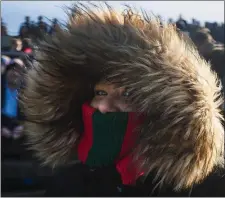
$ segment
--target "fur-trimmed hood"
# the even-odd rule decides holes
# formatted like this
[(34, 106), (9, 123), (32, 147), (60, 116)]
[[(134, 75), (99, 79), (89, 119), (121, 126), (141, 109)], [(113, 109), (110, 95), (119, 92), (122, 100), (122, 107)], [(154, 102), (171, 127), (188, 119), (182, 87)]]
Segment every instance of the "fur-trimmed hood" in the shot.
[(107, 9), (99, 8), (97, 12), (92, 12), (88, 6), (77, 4), (75, 6), (76, 15), (70, 18), (67, 29), (59, 32), (53, 37), (48, 39), (39, 46), (38, 62), (29, 72), (27, 76), (27, 87), (23, 90), (21, 101), (27, 120), (25, 126), (31, 148), (35, 151), (38, 157), (45, 163), (54, 167), (68, 162), (71, 154), (75, 152), (75, 147), (78, 143), (82, 124), (81, 115), (81, 105), (93, 97), (93, 85), (104, 77), (108, 80), (117, 80), (119, 86), (127, 87), (131, 94), (130, 100), (139, 110), (147, 115), (146, 119), (140, 131), (140, 138), (137, 142), (136, 157), (144, 157), (144, 162), (139, 167), (147, 172), (154, 170), (162, 183), (171, 183), (176, 190), (189, 187), (205, 178), (215, 167), (223, 165), (224, 153), (224, 130), (221, 122), (222, 118), (220, 111), (222, 99), (220, 95), (221, 87), (216, 76), (211, 70), (209, 64), (201, 58), (195, 48), (185, 42), (176, 32), (176, 28), (171, 25), (162, 25), (156, 20), (150, 20), (146, 15), (143, 19), (134, 14), (124, 16), (115, 12), (109, 7)]

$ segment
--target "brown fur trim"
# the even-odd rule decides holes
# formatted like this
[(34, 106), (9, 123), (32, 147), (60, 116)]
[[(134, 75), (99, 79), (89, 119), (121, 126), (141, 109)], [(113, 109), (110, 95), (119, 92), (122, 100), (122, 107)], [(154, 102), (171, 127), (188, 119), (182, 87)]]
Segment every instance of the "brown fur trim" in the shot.
[(138, 107), (139, 111), (148, 114), (140, 132), (140, 136), (135, 153), (137, 158), (141, 157), (145, 159), (139, 167), (147, 172), (155, 170), (160, 180), (160, 184), (171, 183), (175, 190), (186, 188), (204, 179), (214, 168), (223, 164), (224, 154), (224, 130), (221, 122), (222, 118), (219, 107), (222, 101), (220, 93), (221, 87), (218, 83), (217, 77), (211, 70), (209, 64), (202, 59), (194, 48), (183, 41), (178, 35), (174, 27), (170, 25), (161, 26), (157, 20), (141, 19), (134, 14), (124, 20), (123, 16), (115, 12), (109, 7), (103, 13), (104, 9), (99, 7), (97, 12), (93, 12), (87, 7), (80, 4), (75, 5), (77, 15), (69, 21), (68, 30), (57, 33), (55, 37), (40, 45), (40, 56), (38, 64), (30, 71), (27, 77), (27, 86), (22, 95), (22, 104), (28, 120), (25, 125), (31, 148), (37, 152), (37, 156), (47, 164), (54, 166), (62, 164), (68, 160), (71, 153), (75, 152), (75, 147), (79, 141), (81, 118), (81, 104), (92, 97), (92, 86), (103, 77), (109, 80), (117, 80), (119, 86), (126, 86), (131, 92), (131, 102)]

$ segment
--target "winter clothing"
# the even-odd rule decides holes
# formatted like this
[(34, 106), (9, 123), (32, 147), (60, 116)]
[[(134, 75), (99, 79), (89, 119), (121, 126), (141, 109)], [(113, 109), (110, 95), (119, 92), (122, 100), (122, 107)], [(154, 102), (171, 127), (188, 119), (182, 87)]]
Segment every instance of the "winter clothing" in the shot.
[[(12, 129), (19, 125), (19, 121), (23, 120), (23, 116), (20, 110), (20, 108), (18, 104), (15, 104), (16, 110), (15, 109), (16, 116), (14, 117), (10, 117), (4, 114), (4, 111), (3, 111), (7, 101), (6, 100), (6, 91), (7, 91), (6, 87), (7, 85), (6, 78), (6, 74), (2, 76), (1, 83), (1, 104), (2, 110), (1, 117), (2, 127), (6, 127), (10, 129)], [(14, 99), (17, 99), (17, 95), (16, 98)]]
[(92, 168), (97, 168), (107, 166), (114, 164), (117, 170), (121, 175), (122, 180), (124, 184), (130, 184), (135, 183), (137, 178), (138, 174), (132, 165), (132, 159), (131, 155), (132, 149), (135, 145), (135, 141), (138, 136), (136, 128), (141, 122), (144, 116), (137, 115), (133, 112), (129, 113), (121, 112), (109, 113), (106, 115), (102, 114), (98, 111), (86, 103), (82, 105), (82, 111), (84, 126), (84, 130), (80, 142), (78, 146), (78, 159), (85, 164)]
[[(68, 31), (59, 32), (52, 38), (47, 39), (39, 48), (38, 63), (29, 72), (27, 78), (27, 87), (23, 91), (21, 103), (27, 119), (25, 126), (31, 147), (44, 164), (56, 167), (69, 163), (72, 159), (72, 155), (78, 151), (78, 156), (81, 161), (81, 168), (74, 167), (57, 176), (61, 181), (53, 187), (61, 195), (70, 189), (71, 196), (91, 195), (96, 196), (116, 196), (121, 187), (127, 194), (152, 195), (160, 196), (172, 193), (176, 195), (180, 192), (191, 192), (194, 187), (203, 193), (208, 189), (197, 187), (207, 180), (216, 190), (211, 195), (218, 193), (224, 194), (224, 188), (218, 186), (224, 182), (224, 177), (218, 176), (215, 183), (210, 175), (223, 166), (224, 154), (224, 129), (221, 122), (221, 108), (222, 98), (216, 75), (212, 72), (208, 63), (200, 57), (195, 48), (185, 43), (178, 34), (175, 27), (168, 25), (161, 26), (159, 22), (154, 20), (143, 19), (134, 14), (126, 18), (112, 10), (109, 6), (107, 11), (96, 14), (87, 7), (79, 3), (75, 5), (76, 14), (68, 24)], [(93, 86), (102, 79), (112, 82), (121, 87), (126, 87), (130, 94), (129, 102), (136, 107), (137, 112), (145, 115), (143, 121), (137, 129), (137, 136), (133, 145), (131, 144), (132, 161), (138, 173), (143, 173), (133, 185), (124, 182), (123, 176), (112, 159), (105, 164), (96, 157), (97, 162), (97, 172), (92, 173), (90, 163), (93, 164), (96, 155), (95, 142), (89, 152), (84, 150), (87, 148), (80, 146), (88, 133), (86, 122), (82, 115), (82, 105), (93, 98)], [(113, 159), (121, 150), (117, 149), (112, 152), (105, 146)], [(99, 150), (99, 155), (106, 160), (106, 154)], [(86, 154), (85, 160), (80, 154), (81, 151)], [(96, 135), (95, 128), (90, 134)], [(99, 145), (102, 150), (103, 142)], [(74, 193), (73, 189), (79, 190)], [(142, 180), (143, 176), (146, 180)], [(64, 186), (61, 182), (65, 182)]]

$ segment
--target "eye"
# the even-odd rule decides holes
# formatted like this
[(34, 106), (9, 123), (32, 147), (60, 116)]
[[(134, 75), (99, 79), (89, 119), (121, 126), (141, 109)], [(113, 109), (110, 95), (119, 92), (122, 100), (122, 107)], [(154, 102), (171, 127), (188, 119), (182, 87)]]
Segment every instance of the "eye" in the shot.
[(124, 91), (122, 95), (122, 96), (126, 97), (130, 96), (130, 92), (126, 91)]
[(108, 95), (106, 91), (100, 90), (95, 90), (95, 95), (98, 96), (104, 96)]

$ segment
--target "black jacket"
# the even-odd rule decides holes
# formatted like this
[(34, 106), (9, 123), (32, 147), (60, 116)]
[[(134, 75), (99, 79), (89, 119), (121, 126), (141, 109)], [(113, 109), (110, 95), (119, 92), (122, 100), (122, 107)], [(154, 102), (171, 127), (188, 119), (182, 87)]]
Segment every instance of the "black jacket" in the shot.
[(139, 180), (137, 181), (136, 186), (122, 186), (120, 177), (115, 168), (111, 167), (107, 167), (97, 170), (91, 170), (86, 166), (79, 163), (78, 164), (67, 167), (57, 170), (51, 182), (47, 187), (47, 190), (45, 196), (50, 197), (54, 196), (59, 197), (65, 197), (88, 196), (92, 197), (97, 196), (109, 196), (142, 197), (149, 197), (147, 196), (156, 197), (176, 197), (180, 196), (183, 197), (205, 197), (203, 196), (212, 197), (220, 197), (225, 196), (225, 170), (221, 171), (222, 172), (213, 173), (209, 176), (201, 183), (190, 188), (179, 192), (172, 191), (172, 187), (165, 185), (160, 188), (159, 187), (155, 187), (157, 183), (153, 183), (153, 174), (150, 174), (147, 179), (143, 183)]

